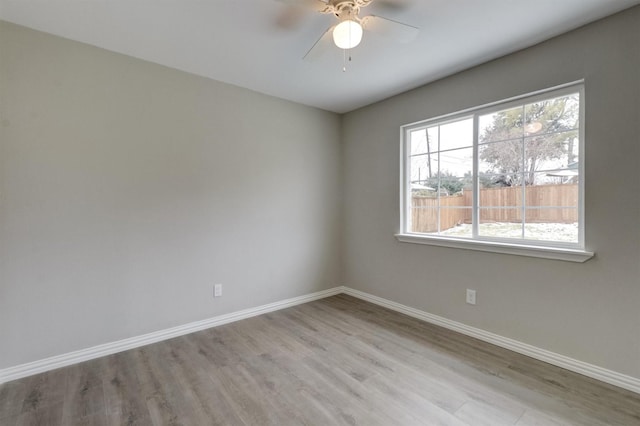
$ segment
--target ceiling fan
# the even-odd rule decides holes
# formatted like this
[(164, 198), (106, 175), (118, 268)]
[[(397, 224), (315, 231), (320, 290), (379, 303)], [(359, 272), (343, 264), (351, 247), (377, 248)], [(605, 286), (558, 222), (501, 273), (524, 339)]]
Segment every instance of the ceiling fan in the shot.
[[(392, 38), (400, 42), (409, 42), (417, 36), (419, 28), (375, 15), (360, 17), (360, 9), (368, 6), (375, 0), (306, 0), (296, 2), (297, 7), (302, 6), (323, 14), (333, 14), (338, 19), (338, 23), (329, 27), (305, 55), (302, 59), (309, 60), (315, 59), (327, 51), (331, 46), (331, 39), (335, 46), (346, 51), (359, 45), (365, 31), (375, 33)], [(401, 5), (395, 0), (376, 0), (376, 4), (396, 9)], [(286, 3), (293, 5), (291, 0)]]

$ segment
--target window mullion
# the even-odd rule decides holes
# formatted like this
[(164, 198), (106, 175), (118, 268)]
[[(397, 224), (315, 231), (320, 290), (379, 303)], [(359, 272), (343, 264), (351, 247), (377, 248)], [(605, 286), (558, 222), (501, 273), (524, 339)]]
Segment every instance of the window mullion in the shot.
[(437, 160), (438, 164), (437, 171), (438, 180), (437, 189), (437, 233), (440, 234), (441, 232), (441, 174), (440, 165), (441, 133), (440, 131), (441, 127), (439, 124), (438, 129), (438, 147)]
[(480, 201), (479, 192), (480, 188), (479, 179), (479, 114), (473, 114), (473, 143), (472, 178), (473, 191), (472, 202), (472, 236), (474, 239), (478, 237), (479, 233), (479, 205)]
[(527, 172), (526, 168), (527, 164), (526, 158), (525, 137), (525, 127), (524, 123), (526, 120), (526, 105), (522, 105), (522, 117), (523, 121), (522, 130), (522, 143), (521, 147), (522, 153), (522, 176), (521, 181), (522, 185), (521, 192), (521, 238), (524, 239), (525, 237), (526, 211), (525, 207), (526, 205), (526, 184)]
[(412, 228), (413, 200), (411, 190), (411, 173), (410, 169), (411, 165), (411, 146), (412, 142), (410, 138), (410, 132), (405, 129), (402, 134), (404, 142), (401, 146), (401, 150), (400, 157), (403, 161), (402, 166), (401, 189), (403, 193), (401, 196), (402, 205), (401, 206), (401, 214), (404, 219), (401, 225), (402, 232), (410, 232)]

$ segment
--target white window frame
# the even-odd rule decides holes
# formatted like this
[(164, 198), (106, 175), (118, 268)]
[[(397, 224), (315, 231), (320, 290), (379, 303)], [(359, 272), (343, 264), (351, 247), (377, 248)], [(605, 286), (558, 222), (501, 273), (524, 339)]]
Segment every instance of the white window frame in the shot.
[[(400, 131), (400, 231), (395, 237), (401, 242), (414, 243), (526, 256), (578, 262), (584, 262), (595, 255), (585, 249), (585, 231), (584, 198), (585, 176), (584, 172), (585, 162), (585, 111), (585, 99), (584, 80), (574, 82), (534, 92), (449, 114), (401, 126)], [(478, 153), (479, 142), (478, 127), (479, 116), (546, 99), (557, 97), (577, 92), (580, 96), (579, 105), (579, 143), (578, 156), (579, 160), (578, 239), (578, 243), (527, 240), (523, 239), (485, 237), (478, 235), (479, 189), (478, 168), (479, 164)], [(409, 218), (411, 202), (411, 188), (409, 172), (410, 162), (410, 135), (412, 131), (434, 125), (458, 120), (473, 117), (474, 122), (473, 149), (473, 201), (472, 205), (473, 227), (473, 237), (454, 237), (410, 232)]]

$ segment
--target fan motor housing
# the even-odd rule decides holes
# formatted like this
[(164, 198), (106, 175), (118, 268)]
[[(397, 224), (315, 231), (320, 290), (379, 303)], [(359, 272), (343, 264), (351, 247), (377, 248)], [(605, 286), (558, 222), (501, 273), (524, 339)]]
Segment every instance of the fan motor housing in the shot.
[(341, 21), (346, 19), (357, 20), (360, 8), (368, 5), (374, 0), (329, 0), (328, 5), (330, 10), (328, 12), (334, 14)]

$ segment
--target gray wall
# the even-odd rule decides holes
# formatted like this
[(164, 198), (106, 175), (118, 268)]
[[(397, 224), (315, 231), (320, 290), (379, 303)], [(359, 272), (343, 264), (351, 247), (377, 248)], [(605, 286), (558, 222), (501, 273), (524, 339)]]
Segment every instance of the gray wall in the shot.
[[(7, 367), (328, 288), (341, 284), (340, 228), (341, 174), (340, 120), (338, 116), (5, 23), (0, 23), (0, 369)], [(224, 283), (223, 298), (212, 299), (213, 283)]]
[[(636, 377), (640, 377), (640, 80), (640, 6), (534, 47), (483, 65), (346, 115), (343, 121), (343, 138), (345, 146), (345, 285), (460, 322)], [(392, 235), (399, 230), (399, 127), (404, 124), (576, 80), (586, 79), (586, 247), (596, 252), (596, 257), (584, 264), (487, 253), (397, 242)], [(465, 288), (478, 290), (478, 305), (465, 304)]]

